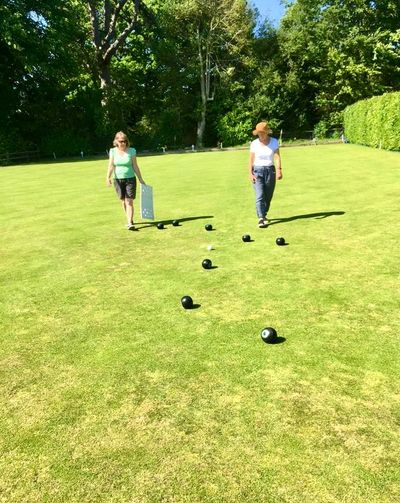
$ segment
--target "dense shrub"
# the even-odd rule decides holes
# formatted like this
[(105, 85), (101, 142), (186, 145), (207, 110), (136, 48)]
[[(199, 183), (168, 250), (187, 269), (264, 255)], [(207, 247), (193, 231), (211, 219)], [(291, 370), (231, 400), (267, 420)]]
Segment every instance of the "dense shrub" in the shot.
[(53, 152), (57, 157), (74, 156), (79, 156), (82, 151), (85, 154), (92, 153), (93, 150), (90, 141), (86, 138), (78, 131), (74, 132), (68, 131), (60, 132), (62, 131), (55, 131), (43, 137), (40, 147), (42, 155), (47, 156), (52, 156)]
[(219, 132), (220, 140), (223, 144), (224, 147), (239, 145), (244, 143), (248, 140), (253, 128), (252, 120), (248, 111), (240, 111), (236, 109), (228, 113), (219, 120)]
[(400, 92), (388, 93), (368, 99), (359, 101), (347, 107), (344, 112), (344, 122), (345, 136), (350, 142), (375, 147), (383, 148), (389, 150), (400, 150)]

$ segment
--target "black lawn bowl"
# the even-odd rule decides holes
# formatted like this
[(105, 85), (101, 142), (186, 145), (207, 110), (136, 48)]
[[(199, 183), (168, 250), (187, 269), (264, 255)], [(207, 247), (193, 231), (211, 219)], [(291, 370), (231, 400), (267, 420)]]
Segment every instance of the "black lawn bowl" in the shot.
[(280, 237), (276, 238), (276, 244), (279, 246), (284, 246), (285, 244), (285, 239), (283, 237)]
[(173, 226), (179, 226), (180, 224), (179, 225), (179, 220), (173, 220), (172, 223)]
[(272, 344), (276, 342), (277, 340), (277, 333), (275, 329), (271, 327), (265, 327), (261, 332), (261, 336), (262, 340), (266, 343)]
[(164, 229), (164, 224), (161, 222), (160, 221), (157, 225), (157, 228), (161, 230), (162, 229)]
[(209, 259), (204, 259), (202, 262), (202, 267), (205, 269), (211, 269), (212, 267), (212, 261)]
[(251, 240), (251, 239), (250, 235), (246, 234), (242, 236), (242, 241), (245, 242), (250, 242)]
[(213, 229), (212, 225), (210, 224), (206, 224), (205, 226), (205, 230), (210, 231)]
[(193, 299), (189, 296), (183, 296), (181, 299), (181, 303), (184, 309), (192, 309), (193, 307)]

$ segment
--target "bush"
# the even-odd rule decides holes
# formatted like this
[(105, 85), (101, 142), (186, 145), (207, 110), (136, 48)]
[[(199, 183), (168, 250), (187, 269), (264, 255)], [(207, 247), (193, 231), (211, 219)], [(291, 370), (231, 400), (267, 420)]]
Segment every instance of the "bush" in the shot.
[(253, 128), (252, 120), (249, 112), (245, 111), (234, 110), (229, 112), (219, 120), (218, 127), (220, 140), (224, 146), (231, 146), (243, 144), (249, 140), (249, 136)]
[(400, 92), (392, 92), (368, 99), (359, 101), (347, 107), (344, 112), (344, 122), (345, 136), (350, 142), (375, 147), (383, 148), (387, 150), (400, 150)]
[(42, 139), (41, 148), (42, 154), (49, 156), (53, 155), (54, 152), (57, 157), (72, 156), (79, 156), (82, 150), (86, 154), (91, 152), (92, 149), (89, 141), (78, 132), (74, 133), (74, 132), (65, 131), (63, 132), (53, 132)]
[(319, 139), (326, 138), (327, 136), (328, 131), (329, 127), (326, 121), (322, 120), (314, 126), (313, 134), (315, 138)]
[(10, 128), (6, 130), (0, 130), (0, 153), (4, 154), (6, 152), (10, 153), (14, 153), (20, 151), (37, 150), (37, 146), (32, 142), (27, 141), (23, 139), (20, 133), (17, 128)]

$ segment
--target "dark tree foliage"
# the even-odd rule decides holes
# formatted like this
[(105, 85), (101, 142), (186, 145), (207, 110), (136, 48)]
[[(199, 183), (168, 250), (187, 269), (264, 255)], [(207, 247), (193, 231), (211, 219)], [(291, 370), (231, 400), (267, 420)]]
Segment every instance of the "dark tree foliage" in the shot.
[(275, 130), (302, 131), (316, 129), (320, 134), (332, 127), (341, 127), (343, 110), (348, 105), (361, 99), (400, 89), (400, 11), (397, 0), (298, 0), (287, 2), (287, 11), (278, 27), (272, 26), (268, 20), (260, 20), (256, 28), (256, 14), (244, 0), (222, 0), (213, 2), (166, 0), (1, 0), (0, 8), (0, 152), (38, 148), (45, 155), (78, 155), (82, 150), (87, 153), (104, 152), (109, 145), (116, 130), (125, 129), (139, 149), (189, 147), (193, 144), (214, 146), (220, 142), (225, 146), (248, 142), (254, 123), (266, 118)]
[[(3, 149), (29, 148), (38, 147), (45, 152), (57, 151), (60, 155), (67, 153), (66, 145), (77, 152), (89, 146), (94, 125), (90, 99), (93, 89), (87, 76), (88, 69), (85, 61), (84, 52), (87, 36), (81, 21), (82, 11), (68, 2), (62, 1), (5, 0), (1, 7), (0, 43), (3, 47), (1, 59), (2, 70), (0, 74), (1, 86), (6, 92), (1, 103), (1, 136), (3, 140)], [(10, 140), (11, 136), (19, 139), (17, 144)]]

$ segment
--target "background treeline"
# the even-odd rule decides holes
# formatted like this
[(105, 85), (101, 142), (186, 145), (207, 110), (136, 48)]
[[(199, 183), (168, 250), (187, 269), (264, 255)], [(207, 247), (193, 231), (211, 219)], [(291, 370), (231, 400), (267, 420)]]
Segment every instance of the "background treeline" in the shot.
[(278, 28), (266, 20), (260, 20), (251, 3), (244, 0), (0, 0), (0, 152), (37, 149), (44, 155), (74, 155), (104, 151), (109, 146), (115, 130), (125, 129), (139, 149), (175, 148), (191, 146), (215, 146), (221, 142), (226, 146), (246, 142), (255, 122), (267, 118), (274, 129), (283, 128), (299, 138), (304, 131), (312, 130), (320, 137), (328, 130), (342, 127), (344, 108), (358, 100), (400, 89), (400, 12), (398, 0), (299, 0), (284, 2), (288, 8)]

